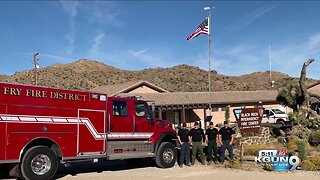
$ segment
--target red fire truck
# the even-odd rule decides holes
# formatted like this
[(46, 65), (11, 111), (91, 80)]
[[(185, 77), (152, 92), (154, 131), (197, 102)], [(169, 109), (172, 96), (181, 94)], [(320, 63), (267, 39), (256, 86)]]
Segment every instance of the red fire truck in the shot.
[(93, 92), (80, 91), (5, 83), (0, 83), (0, 165), (2, 170), (6, 167), (11, 175), (19, 176), (25, 179), (52, 179), (57, 171), (59, 163), (66, 163), (86, 159), (96, 162), (102, 159), (110, 160), (154, 157), (157, 165), (162, 168), (169, 168), (174, 166), (177, 157), (176, 146), (176, 133), (173, 129), (171, 123), (165, 120), (155, 119), (152, 114), (147, 103), (136, 98), (108, 97), (104, 94)]

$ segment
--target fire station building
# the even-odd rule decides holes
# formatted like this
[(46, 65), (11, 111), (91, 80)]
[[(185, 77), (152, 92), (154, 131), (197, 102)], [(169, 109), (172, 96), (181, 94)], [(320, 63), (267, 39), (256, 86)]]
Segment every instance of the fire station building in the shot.
[(231, 91), (211, 92), (211, 110), (209, 110), (209, 96), (208, 92), (170, 92), (147, 81), (131, 81), (126, 83), (102, 86), (92, 89), (94, 91), (107, 94), (109, 96), (118, 96), (122, 97), (135, 96), (139, 96), (142, 100), (154, 102), (156, 106), (156, 117), (171, 121), (175, 126), (179, 126), (181, 122), (186, 122), (189, 127), (196, 121), (200, 122), (203, 128), (206, 116), (212, 116), (212, 121), (216, 124), (222, 123), (225, 119), (225, 111), (229, 108), (230, 120), (232, 122), (236, 120), (233, 113), (233, 109), (249, 107), (266, 107), (279, 108), (286, 111), (286, 109), (279, 104), (276, 100), (278, 92), (275, 90), (249, 91)]

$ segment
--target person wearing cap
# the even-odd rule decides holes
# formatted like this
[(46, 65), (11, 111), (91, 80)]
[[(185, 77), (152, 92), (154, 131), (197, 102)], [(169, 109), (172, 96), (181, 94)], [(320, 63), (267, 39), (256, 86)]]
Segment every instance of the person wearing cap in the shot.
[(208, 164), (209, 166), (212, 162), (213, 158), (212, 153), (214, 156), (214, 163), (217, 163), (217, 151), (218, 153), (217, 146), (218, 135), (219, 131), (212, 125), (214, 125), (213, 122), (210, 122), (209, 124), (209, 128), (207, 129), (205, 133), (206, 139), (206, 143), (208, 144), (207, 148), (208, 152)]
[(205, 157), (203, 153), (203, 148), (202, 143), (206, 142), (205, 141), (205, 137), (204, 132), (199, 126), (199, 123), (197, 122), (194, 123), (194, 128), (190, 130), (189, 137), (190, 144), (192, 145), (192, 160), (191, 164), (194, 165), (195, 163), (196, 156), (198, 151), (199, 151), (201, 159), (203, 166), (205, 163)]
[(189, 131), (186, 127), (186, 123), (183, 123), (182, 126), (183, 127), (179, 129), (177, 138), (181, 146), (179, 161), (179, 166), (182, 167), (183, 167), (184, 161), (186, 166), (191, 166), (190, 163), (190, 152), (189, 135)]
[(234, 136), (235, 132), (229, 126), (227, 121), (224, 121), (224, 127), (222, 127), (219, 131), (219, 142), (221, 145), (221, 164), (225, 163), (224, 162), (225, 156), (225, 150), (227, 149), (231, 160), (232, 158), (233, 160), (233, 150), (232, 145), (234, 141)]

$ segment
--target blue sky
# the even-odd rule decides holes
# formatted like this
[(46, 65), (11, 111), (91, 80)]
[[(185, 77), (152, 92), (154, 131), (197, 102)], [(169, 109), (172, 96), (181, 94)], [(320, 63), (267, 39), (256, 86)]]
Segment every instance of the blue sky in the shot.
[(292, 76), (299, 76), (303, 62), (310, 58), (316, 58), (315, 62), (309, 66), (307, 76), (313, 78), (320, 79), (320, 24), (318, 19), (320, 15), (320, 2), (290, 1), (153, 1), (93, 1), (0, 1), (0, 56), (1, 60), (0, 73), (9, 75), (22, 70), (32, 69), (32, 55), (34, 51), (39, 52), (39, 66), (44, 67), (59, 63), (69, 63), (82, 58), (96, 60), (120, 69), (131, 70), (141, 70), (146, 68), (165, 67), (170, 67), (180, 64), (186, 64), (199, 67), (208, 70), (208, 39), (206, 35), (201, 35), (188, 42), (186, 39), (207, 16), (208, 12), (202, 9), (207, 6), (215, 7), (212, 11), (212, 22), (211, 26), (212, 40), (212, 49), (211, 68), (224, 75), (238, 75), (269, 70), (268, 46), (271, 45), (272, 70), (286, 73)]

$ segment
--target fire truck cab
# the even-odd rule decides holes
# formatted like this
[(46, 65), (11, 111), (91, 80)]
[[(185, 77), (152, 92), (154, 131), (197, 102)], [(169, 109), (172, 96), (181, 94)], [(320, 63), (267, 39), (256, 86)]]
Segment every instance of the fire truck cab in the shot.
[(154, 118), (147, 103), (136, 98), (109, 97), (105, 94), (92, 92), (23, 85), (6, 83), (0, 83), (0, 165), (6, 167), (11, 176), (18, 176), (24, 179), (52, 179), (57, 171), (59, 163), (81, 160), (85, 159), (97, 161), (104, 159), (110, 160), (123, 159), (154, 157), (157, 165), (162, 168), (169, 168), (174, 166), (177, 157), (176, 146), (176, 132), (172, 129), (172, 124), (168, 121)]

